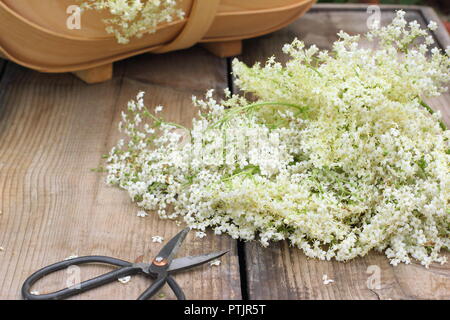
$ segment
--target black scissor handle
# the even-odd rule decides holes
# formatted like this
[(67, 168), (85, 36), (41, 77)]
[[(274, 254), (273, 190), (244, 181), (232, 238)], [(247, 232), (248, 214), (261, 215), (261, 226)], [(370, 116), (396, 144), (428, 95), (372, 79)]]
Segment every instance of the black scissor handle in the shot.
[[(22, 295), (24, 299), (31, 300), (55, 300), (62, 299), (79, 294), (93, 288), (115, 281), (120, 278), (127, 276), (136, 274), (142, 271), (141, 267), (134, 266), (132, 263), (122, 260), (104, 256), (85, 256), (59, 262), (43, 268), (37, 271), (27, 278), (22, 287)], [(119, 269), (110, 272), (80, 283), (72, 287), (67, 288), (51, 293), (39, 295), (30, 294), (30, 289), (35, 282), (54, 272), (67, 268), (73, 265), (87, 264), (88, 263), (100, 263), (112, 265), (120, 267)]]
[(142, 293), (138, 298), (138, 300), (147, 300), (152, 297), (155, 293), (161, 289), (167, 281), (167, 275), (162, 275), (158, 276), (151, 286)]
[(138, 298), (138, 300), (147, 300), (149, 299), (157, 293), (164, 285), (167, 282), (170, 288), (171, 288), (178, 300), (186, 300), (185, 294), (184, 293), (181, 288), (178, 284), (171, 276), (166, 273), (167, 274), (161, 274), (157, 277), (152, 285), (141, 294)]
[(178, 300), (187, 300), (183, 291), (176, 281), (169, 275), (166, 280), (168, 284), (176, 296)]

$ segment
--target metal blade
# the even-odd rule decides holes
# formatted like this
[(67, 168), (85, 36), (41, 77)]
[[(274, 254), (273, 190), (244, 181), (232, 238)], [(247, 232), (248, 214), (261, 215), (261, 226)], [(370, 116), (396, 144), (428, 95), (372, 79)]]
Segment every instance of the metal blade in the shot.
[(174, 256), (177, 252), (182, 243), (186, 237), (187, 234), (190, 230), (190, 228), (186, 228), (180, 232), (169, 241), (161, 250), (158, 255), (156, 259), (160, 260), (164, 259), (165, 260), (167, 265), (169, 265), (172, 261)]
[(174, 259), (170, 265), (167, 271), (172, 273), (183, 270), (192, 268), (203, 264), (216, 259), (222, 256), (228, 252), (228, 250), (224, 251), (196, 256), (191, 256), (180, 258)]

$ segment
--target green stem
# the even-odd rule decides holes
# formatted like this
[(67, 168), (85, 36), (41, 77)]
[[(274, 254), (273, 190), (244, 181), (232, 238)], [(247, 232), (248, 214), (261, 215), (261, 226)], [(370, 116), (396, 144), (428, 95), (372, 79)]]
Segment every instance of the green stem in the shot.
[(304, 112), (309, 108), (307, 107), (301, 106), (296, 104), (280, 102), (262, 102), (260, 103), (255, 103), (244, 106), (234, 108), (230, 109), (227, 113), (223, 118), (212, 125), (212, 127), (216, 127), (230, 120), (235, 116), (241, 112), (244, 111), (244, 112), (255, 108), (269, 106), (282, 106), (296, 109), (300, 111), (300, 112)]
[[(420, 104), (431, 114), (434, 114), (435, 111), (427, 104), (422, 100), (420, 100)], [(439, 124), (442, 130), (446, 131), (447, 129), (446, 125), (440, 120), (439, 119)]]
[(246, 170), (244, 170), (236, 174), (229, 176), (225, 178), (222, 178), (221, 181), (224, 182), (229, 181), (235, 178), (236, 177), (243, 175), (249, 174), (253, 174), (253, 173), (255, 170), (255, 168), (250, 168)]
[(147, 108), (145, 108), (145, 112), (144, 114), (148, 116), (158, 124), (164, 123), (165, 124), (173, 126), (178, 128), (183, 129), (189, 132), (190, 132), (190, 130), (184, 126), (176, 123), (171, 122), (167, 122), (162, 119), (158, 118), (149, 112)]

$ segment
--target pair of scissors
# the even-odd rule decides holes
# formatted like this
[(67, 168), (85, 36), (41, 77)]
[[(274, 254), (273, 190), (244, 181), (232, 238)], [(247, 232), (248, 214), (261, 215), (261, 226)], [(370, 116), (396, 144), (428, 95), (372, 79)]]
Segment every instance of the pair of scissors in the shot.
[[(22, 287), (22, 295), (25, 300), (57, 300), (67, 298), (131, 275), (142, 274), (155, 280), (150, 287), (139, 296), (138, 300), (145, 300), (150, 298), (163, 287), (166, 282), (179, 300), (185, 300), (185, 295), (180, 287), (171, 275), (177, 272), (195, 267), (216, 259), (227, 253), (229, 251), (223, 251), (209, 254), (179, 258), (174, 258), (178, 250), (190, 229), (186, 228), (180, 232), (165, 245), (151, 263), (133, 263), (111, 257), (101, 256), (89, 256), (79, 257), (59, 262), (40, 269), (27, 278)], [(89, 280), (82, 282), (77, 285), (54, 292), (40, 295), (31, 293), (30, 290), (35, 282), (54, 272), (76, 265), (88, 264), (90, 263), (99, 263), (112, 265), (119, 268), (110, 272)]]

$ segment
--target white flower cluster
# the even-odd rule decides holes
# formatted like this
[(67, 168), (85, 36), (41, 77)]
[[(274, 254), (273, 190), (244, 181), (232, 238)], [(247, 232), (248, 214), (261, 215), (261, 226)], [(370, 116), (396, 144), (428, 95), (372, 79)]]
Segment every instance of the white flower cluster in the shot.
[(379, 49), (364, 49), (359, 46), (359, 37), (341, 32), (331, 51), (320, 51), (314, 46), (307, 48), (298, 39), (283, 48), (292, 57), (284, 66), (271, 58), (264, 66), (256, 65), (250, 68), (235, 60), (233, 66), (239, 87), (259, 98), (256, 103), (226, 92), (226, 100), (217, 103), (210, 90), (203, 101), (195, 98), (193, 102), (199, 109), (199, 117), (193, 120), (191, 129), (167, 122), (148, 111), (143, 102), (143, 92), (128, 105), (128, 114), (124, 113), (120, 128), (129, 138), (128, 142), (120, 141), (112, 150), (107, 161), (108, 183), (118, 185), (128, 191), (132, 199), (144, 210), (155, 211), (163, 218), (183, 218), (188, 225), (202, 232), (211, 226), (217, 234), (226, 233), (235, 238), (250, 240), (257, 239), (265, 246), (271, 241), (287, 239), (311, 257), (343, 261), (365, 255), (372, 249), (383, 251), (394, 265), (416, 259), (426, 266), (434, 262), (445, 262), (440, 249), (448, 249), (450, 244), (449, 179), (450, 133), (440, 122), (439, 113), (432, 114), (422, 99), (439, 95), (450, 78), (450, 61), (448, 56), (437, 49), (429, 49), (425, 33), (414, 23), (407, 24), (400, 10), (392, 24), (369, 32), (368, 38), (379, 42)]
[(107, 10), (111, 16), (103, 20), (106, 25), (106, 31), (114, 35), (119, 43), (128, 43), (131, 37), (140, 37), (145, 34), (155, 32), (158, 25), (165, 22), (171, 22), (176, 17), (183, 19), (185, 14), (184, 11), (178, 8), (178, 4), (176, 0), (82, 0), (82, 9), (92, 9), (100, 11)]

